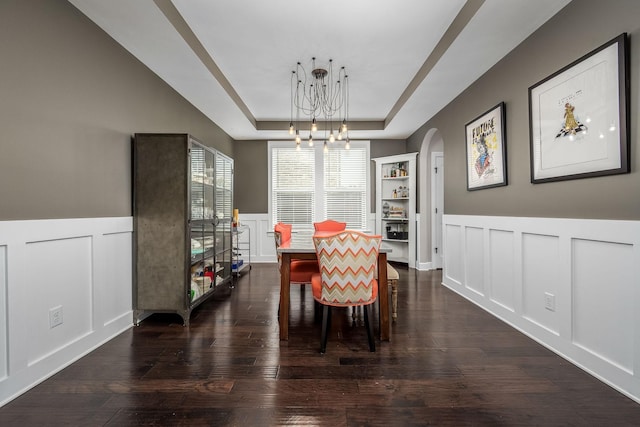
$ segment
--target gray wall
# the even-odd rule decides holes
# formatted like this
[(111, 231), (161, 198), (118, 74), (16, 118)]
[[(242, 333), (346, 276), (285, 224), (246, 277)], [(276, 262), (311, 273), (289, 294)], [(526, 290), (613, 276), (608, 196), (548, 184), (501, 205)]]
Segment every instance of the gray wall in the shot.
[(65, 0), (3, 0), (0, 4), (0, 187), (0, 220), (127, 216), (131, 215), (131, 135), (136, 132), (189, 132), (203, 142), (229, 155), (233, 155), (233, 140)]
[[(408, 140), (408, 151), (418, 151), (427, 131), (434, 127), (441, 132), (444, 142), (445, 170), (445, 214), (621, 219), (640, 220), (640, 177), (637, 170), (640, 154), (637, 147), (638, 131), (638, 104), (640, 89), (640, 2), (633, 0), (617, 0), (604, 2), (599, 0), (575, 0), (565, 8), (411, 136)], [(530, 184), (528, 88), (623, 32), (630, 33), (631, 96), (631, 174), (537, 184)], [(469, 192), (466, 188), (464, 125), (500, 101), (506, 102), (508, 186)]]
[[(575, 0), (410, 137), (407, 141), (372, 140), (371, 157), (419, 151), (425, 132), (436, 127), (444, 139), (445, 167), (445, 213), (454, 214), (640, 219), (640, 180), (636, 169), (639, 154), (637, 150), (640, 44), (635, 42), (640, 32), (640, 2), (629, 0), (603, 2), (596, 0)], [(266, 141), (234, 141), (66, 1), (42, 0), (0, 2), (0, 130), (0, 220), (124, 216), (131, 215), (131, 171), (130, 138), (134, 132), (189, 132), (204, 143), (236, 158), (235, 205), (244, 213), (265, 213), (268, 207), (267, 158)], [(630, 33), (631, 57), (631, 174), (533, 185), (529, 182), (528, 87), (623, 32)], [(509, 186), (471, 192), (466, 191), (464, 124), (500, 101), (506, 102)]]
[(267, 141), (261, 140), (259, 141), (235, 141), (235, 149), (234, 168), (235, 172), (234, 179), (234, 205), (239, 209), (240, 213), (268, 213), (268, 145)]
[[(260, 140), (258, 141), (235, 141), (235, 156), (234, 203), (241, 213), (268, 213), (268, 141)], [(406, 153), (406, 140), (370, 140), (370, 156), (373, 158)], [(375, 167), (372, 161), (370, 182), (372, 191), (371, 210), (375, 210), (374, 196), (375, 190)]]

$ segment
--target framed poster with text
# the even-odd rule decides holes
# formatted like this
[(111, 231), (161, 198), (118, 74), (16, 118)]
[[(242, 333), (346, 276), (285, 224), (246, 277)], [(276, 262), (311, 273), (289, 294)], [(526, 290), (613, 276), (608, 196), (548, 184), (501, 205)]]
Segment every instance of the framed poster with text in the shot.
[(467, 191), (476, 190), (507, 185), (505, 125), (505, 104), (502, 102), (465, 125), (466, 138), (467, 176)]

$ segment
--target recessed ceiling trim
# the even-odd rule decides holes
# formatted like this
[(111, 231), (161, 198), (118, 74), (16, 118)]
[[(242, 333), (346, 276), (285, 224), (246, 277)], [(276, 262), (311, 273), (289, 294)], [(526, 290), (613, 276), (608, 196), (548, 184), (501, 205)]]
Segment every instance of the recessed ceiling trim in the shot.
[(454, 41), (485, 2), (485, 0), (467, 0), (438, 43), (391, 109), (384, 122), (386, 128), (423, 81), (440, 59), (446, 52)]
[[(376, 121), (368, 121), (364, 120), (356, 121), (350, 120), (348, 123), (349, 130), (357, 131), (380, 130), (384, 130), (385, 122), (380, 120)], [(289, 127), (289, 121), (258, 121), (256, 124), (256, 130), (261, 131), (286, 131)], [(317, 121), (318, 131), (330, 130), (329, 122), (333, 124), (334, 131), (339, 122)], [(304, 132), (303, 128), (300, 132)]]
[(176, 8), (170, 0), (153, 0), (156, 5), (191, 49), (202, 62), (211, 74), (219, 83), (236, 105), (242, 112), (253, 126), (256, 127), (256, 119), (212, 58)]

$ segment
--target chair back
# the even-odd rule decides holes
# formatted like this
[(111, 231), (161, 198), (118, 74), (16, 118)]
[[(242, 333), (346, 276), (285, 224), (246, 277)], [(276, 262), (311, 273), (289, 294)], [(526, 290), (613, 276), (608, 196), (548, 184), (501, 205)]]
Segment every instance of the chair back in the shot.
[(345, 231), (325, 236), (317, 236), (313, 238), (320, 269), (322, 286), (320, 303), (336, 306), (349, 306), (370, 304), (376, 300), (378, 286), (375, 277), (377, 269), (377, 261), (381, 240), (381, 235), (369, 235), (355, 231)]
[(292, 229), (292, 225), (280, 222), (274, 225), (274, 233), (279, 235), (280, 240), (276, 242), (277, 248), (281, 244), (291, 239)]
[(280, 254), (277, 250), (282, 243), (286, 242), (291, 239), (291, 235), (292, 225), (279, 222), (274, 227), (274, 238), (275, 244), (279, 271), (281, 268), (282, 262), (282, 258)]
[(315, 231), (342, 231), (346, 229), (346, 223), (333, 220), (329, 219), (321, 222), (314, 222), (314, 227)]
[[(318, 263), (314, 260), (290, 260), (289, 267), (290, 283), (299, 284), (303, 285), (303, 284), (311, 283), (311, 276), (318, 273)], [(278, 248), (283, 244), (291, 240), (291, 233), (292, 227), (290, 224), (278, 223), (274, 227), (274, 237), (279, 271), (282, 271), (282, 255), (278, 252)]]

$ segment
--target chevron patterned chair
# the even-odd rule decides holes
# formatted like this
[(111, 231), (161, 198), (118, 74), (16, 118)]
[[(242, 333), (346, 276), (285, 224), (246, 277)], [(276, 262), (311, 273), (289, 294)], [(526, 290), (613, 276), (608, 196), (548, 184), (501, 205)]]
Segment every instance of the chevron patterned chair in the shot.
[(320, 353), (325, 353), (331, 312), (331, 307), (355, 307), (362, 306), (364, 310), (364, 319), (367, 332), (370, 352), (375, 352), (375, 342), (373, 331), (371, 306), (376, 300), (378, 292), (378, 284), (375, 276), (377, 269), (377, 259), (381, 241), (381, 235), (369, 235), (356, 231), (347, 230), (335, 233), (314, 235), (313, 239), (320, 269), (320, 273), (312, 275), (312, 288), (314, 299), (323, 306), (321, 345)]
[(332, 231), (344, 231), (346, 228), (346, 223), (329, 219), (321, 222), (314, 222), (314, 227), (315, 231), (327, 232)]

